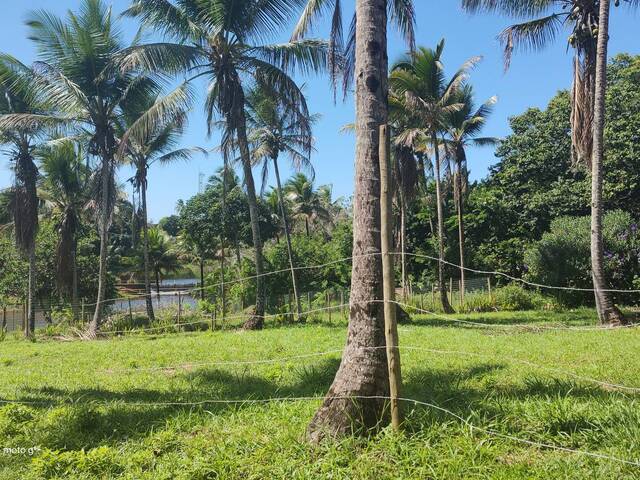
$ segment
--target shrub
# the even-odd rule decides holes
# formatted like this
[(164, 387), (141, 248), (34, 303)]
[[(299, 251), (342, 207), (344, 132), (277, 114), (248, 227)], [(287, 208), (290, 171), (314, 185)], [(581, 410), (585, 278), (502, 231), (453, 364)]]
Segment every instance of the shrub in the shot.
[[(543, 285), (573, 287), (587, 289), (592, 289), (590, 249), (590, 217), (561, 217), (552, 222), (550, 230), (524, 254), (527, 270), (526, 279)], [(628, 213), (620, 211), (614, 211), (605, 216), (603, 227), (605, 250), (605, 271), (607, 279), (607, 287), (613, 289), (632, 289), (640, 276), (640, 237), (637, 225)], [(588, 291), (554, 290), (550, 289), (548, 293), (554, 295), (560, 302), (569, 306), (593, 305), (593, 294)], [(633, 298), (618, 294), (615, 299), (619, 303), (633, 301)]]

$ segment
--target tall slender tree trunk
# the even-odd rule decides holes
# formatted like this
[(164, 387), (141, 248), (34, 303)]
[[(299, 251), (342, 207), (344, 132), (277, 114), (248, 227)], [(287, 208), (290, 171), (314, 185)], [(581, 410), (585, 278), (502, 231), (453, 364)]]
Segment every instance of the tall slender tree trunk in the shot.
[(386, 401), (378, 397), (388, 397), (389, 391), (382, 298), (382, 275), (380, 226), (379, 127), (387, 122), (388, 95), (387, 18), (387, 0), (356, 0), (357, 29), (356, 36), (355, 98), (356, 104), (356, 140), (355, 180), (353, 214), (354, 232), (350, 317), (347, 341), (340, 367), (322, 405), (308, 426), (307, 435), (310, 441), (317, 442), (327, 437), (343, 436), (355, 432), (363, 432), (376, 427), (389, 417), (385, 413)]
[(610, 4), (610, 0), (601, 0), (600, 5), (598, 44), (596, 66), (596, 82), (594, 120), (592, 174), (591, 256), (592, 266), (592, 274), (597, 312), (601, 323), (613, 326), (624, 324), (626, 320), (620, 311), (614, 304), (610, 293), (606, 291), (606, 284), (604, 264), (604, 247), (602, 226), (603, 216), (603, 198), (604, 135), (607, 68), (608, 32)]
[(465, 233), (464, 228), (463, 205), (462, 170), (461, 165), (458, 163), (458, 170), (456, 178), (456, 198), (458, 222), (459, 245), (460, 277), (460, 299), (462, 304), (464, 302), (465, 288), (466, 284), (465, 279)]
[(27, 307), (28, 308), (27, 321), (25, 325), (25, 337), (31, 337), (35, 332), (35, 322), (36, 310), (35, 306), (36, 298), (36, 285), (37, 267), (36, 260), (35, 243), (33, 243), (29, 250), (28, 255), (29, 264), (28, 273), (28, 284)]
[(255, 255), (256, 287), (256, 296), (255, 307), (252, 316), (244, 323), (243, 328), (250, 330), (258, 330), (263, 328), (264, 324), (265, 301), (264, 270), (264, 263), (262, 251), (263, 247), (262, 242), (259, 223), (259, 215), (255, 185), (252, 170), (249, 146), (246, 130), (246, 119), (244, 113), (244, 100), (237, 102), (243, 106), (238, 113), (237, 137), (244, 174), (244, 180), (247, 192), (247, 198), (249, 206), (251, 224)]
[(161, 297), (160, 292), (160, 273), (158, 269), (155, 269), (155, 279), (157, 295), (158, 304), (160, 307), (160, 301)]
[(220, 279), (221, 301), (221, 310), (222, 318), (224, 319), (226, 315), (226, 297), (225, 274), (225, 258), (224, 245), (221, 250), (220, 263)]
[(205, 299), (204, 280), (204, 261), (203, 257), (199, 257), (200, 283), (200, 299), (203, 300)]
[(401, 271), (402, 289), (403, 299), (406, 300), (408, 295), (406, 260), (406, 199), (404, 193), (400, 192), (400, 237), (401, 259)]
[(98, 290), (94, 314), (92, 320), (89, 325), (86, 334), (89, 338), (96, 338), (102, 321), (106, 288), (107, 265), (108, 243), (108, 233), (110, 221), (110, 206), (108, 205), (110, 201), (110, 177), (112, 173), (111, 159), (107, 157), (103, 157), (101, 171), (101, 197), (102, 201), (99, 226), (100, 230), (99, 234), (100, 240), (99, 268), (98, 283)]
[(147, 315), (149, 322), (152, 323), (155, 321), (155, 316), (153, 306), (151, 289), (150, 272), (149, 249), (148, 226), (147, 195), (146, 172), (140, 186), (141, 188), (142, 219), (143, 239), (144, 274), (145, 290), (145, 300)]
[(449, 302), (445, 282), (445, 262), (444, 225), (444, 214), (443, 210), (440, 174), (440, 159), (437, 136), (434, 131), (432, 134), (432, 144), (434, 148), (434, 161), (435, 173), (436, 195), (438, 234), (438, 251), (439, 255), (438, 270), (438, 275), (439, 289), (442, 307), (445, 313), (453, 313), (454, 311)]
[(77, 254), (77, 232), (74, 232), (73, 246), (71, 254), (72, 266), (72, 284), (71, 288), (72, 302), (72, 308), (73, 320), (75, 324), (77, 324), (80, 316), (79, 309), (78, 279)]
[(284, 199), (283, 195), (277, 158), (273, 157), (275, 175), (277, 183), (277, 192), (285, 234), (290, 265), (293, 291), (296, 308), (296, 318), (299, 322), (301, 319), (301, 306), (299, 294), (299, 290), (296, 272), (294, 265), (293, 248), (292, 249), (291, 237)]

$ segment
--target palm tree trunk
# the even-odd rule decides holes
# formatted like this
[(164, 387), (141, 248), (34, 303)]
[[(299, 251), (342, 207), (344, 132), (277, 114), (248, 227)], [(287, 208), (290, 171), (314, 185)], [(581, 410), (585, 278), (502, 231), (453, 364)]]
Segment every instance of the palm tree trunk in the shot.
[(242, 328), (252, 330), (258, 330), (263, 328), (264, 324), (265, 301), (264, 272), (264, 267), (262, 249), (262, 242), (259, 223), (259, 216), (255, 186), (252, 170), (249, 147), (246, 130), (246, 119), (244, 113), (244, 100), (240, 104), (243, 106), (238, 113), (238, 120), (237, 134), (244, 175), (244, 180), (247, 192), (247, 198), (249, 206), (251, 224), (255, 255), (256, 287), (256, 298), (254, 311), (250, 318), (244, 324)]
[(610, 293), (605, 291), (606, 285), (604, 263), (604, 247), (602, 226), (603, 214), (603, 202), (602, 198), (603, 186), (604, 140), (605, 105), (607, 66), (608, 31), (610, 4), (609, 0), (601, 0), (600, 7), (598, 43), (596, 66), (596, 89), (595, 96), (592, 174), (592, 194), (591, 245), (592, 276), (594, 288), (596, 306), (600, 323), (614, 326), (626, 323), (625, 319), (620, 310), (614, 305)]
[(204, 282), (204, 260), (201, 256), (199, 259), (200, 280), (200, 299), (203, 300), (205, 299)]
[(102, 321), (106, 288), (107, 264), (109, 219), (110, 211), (108, 204), (110, 200), (109, 190), (111, 170), (111, 160), (105, 157), (102, 161), (101, 174), (101, 195), (102, 203), (101, 207), (100, 232), (100, 244), (99, 265), (98, 288), (96, 304), (93, 318), (88, 327), (86, 334), (89, 338), (96, 338)]
[(400, 192), (400, 237), (401, 259), (401, 271), (402, 289), (403, 299), (406, 300), (408, 296), (407, 274), (406, 263), (406, 199), (404, 193)]
[(294, 297), (296, 308), (296, 317), (297, 321), (301, 321), (301, 308), (296, 271), (294, 265), (292, 244), (287, 215), (283, 196), (280, 176), (277, 158), (273, 157), (275, 175), (277, 183), (277, 191), (285, 234), (289, 259)]
[(438, 278), (440, 295), (442, 307), (445, 313), (454, 313), (448, 299), (445, 282), (444, 274), (445, 262), (444, 225), (444, 217), (442, 201), (442, 197), (440, 175), (440, 157), (438, 147), (438, 141), (436, 133), (432, 131), (432, 143), (434, 150), (435, 181), (436, 185), (436, 196), (438, 232), (438, 251), (439, 255), (438, 270)]
[(356, 89), (356, 139), (355, 180), (353, 213), (354, 233), (350, 317), (347, 342), (339, 369), (323, 403), (308, 426), (307, 436), (310, 441), (317, 442), (327, 437), (343, 436), (355, 432), (363, 433), (381, 424), (389, 418), (385, 413), (385, 401), (379, 397), (389, 397), (389, 386), (387, 365), (382, 297), (382, 276), (380, 227), (379, 127), (387, 123), (388, 69), (387, 44), (387, 0), (357, 0), (356, 65), (355, 69)]
[(151, 324), (155, 321), (155, 317), (151, 293), (150, 272), (149, 249), (148, 226), (147, 197), (146, 173), (140, 185), (141, 189), (142, 217), (143, 239), (144, 274), (145, 290), (145, 300), (148, 320)]
[(306, 235), (309, 239), (310, 235), (310, 231), (309, 218), (307, 217), (305, 217), (305, 225)]
[(160, 273), (158, 269), (156, 269), (155, 272), (155, 277), (156, 289), (157, 293), (158, 305), (160, 305), (160, 301), (161, 297), (160, 292)]
[(77, 232), (74, 232), (74, 236), (71, 260), (72, 262), (72, 306), (73, 320), (74, 324), (78, 323), (80, 314), (79, 311), (78, 278), (77, 257), (77, 237), (76, 239)]
[(458, 221), (460, 268), (460, 298), (462, 304), (464, 302), (465, 288), (465, 247), (464, 249), (465, 236), (463, 218), (463, 208), (462, 170), (460, 165), (458, 165), (458, 170), (456, 180), (456, 191), (457, 189), (456, 197)]
[(24, 333), (26, 338), (32, 336), (35, 332), (35, 320), (36, 310), (35, 306), (36, 298), (36, 276), (37, 266), (36, 261), (35, 242), (30, 248), (28, 254), (29, 263), (28, 278), (28, 290), (27, 301), (28, 315)]
[(221, 250), (220, 263), (220, 278), (221, 300), (221, 312), (223, 321), (226, 315), (226, 297), (225, 274), (225, 250), (223, 245)]

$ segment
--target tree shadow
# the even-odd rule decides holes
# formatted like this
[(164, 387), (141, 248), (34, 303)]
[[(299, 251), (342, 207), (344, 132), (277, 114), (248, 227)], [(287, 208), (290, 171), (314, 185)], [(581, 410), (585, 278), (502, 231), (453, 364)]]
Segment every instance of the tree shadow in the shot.
[[(327, 392), (341, 361), (337, 358), (325, 359), (308, 365), (289, 367), (277, 364), (267, 366), (258, 376), (249, 367), (227, 370), (212, 368), (159, 372), (160, 375), (170, 375), (178, 380), (167, 389), (138, 388), (121, 391), (98, 388), (63, 389), (49, 386), (27, 390), (18, 400), (28, 402), (43, 402), (33, 406), (45, 417), (52, 407), (66, 407), (67, 412), (56, 416), (56, 423), (47, 425), (52, 435), (43, 434), (42, 446), (57, 449), (80, 449), (145, 437), (152, 431), (163, 428), (170, 420), (185, 414), (205, 410), (215, 415), (251, 408), (268, 408), (269, 399), (279, 399), (322, 396)], [(504, 422), (510, 411), (490, 400), (498, 398), (508, 401), (546, 400), (556, 398), (578, 398), (584, 400), (601, 400), (621, 398), (621, 394), (571, 380), (549, 380), (531, 376), (523, 384), (513, 385), (496, 384), (491, 377), (508, 367), (506, 363), (484, 362), (465, 368), (427, 368), (409, 370), (405, 375), (402, 396), (440, 406), (466, 419), (471, 410), (480, 418), (490, 418), (494, 422)], [(428, 413), (429, 422), (450, 422), (452, 417), (441, 411), (416, 404), (411, 409)], [(578, 418), (558, 425), (558, 431), (595, 428), (592, 423)], [(408, 431), (426, 428), (424, 422), (408, 426)]]

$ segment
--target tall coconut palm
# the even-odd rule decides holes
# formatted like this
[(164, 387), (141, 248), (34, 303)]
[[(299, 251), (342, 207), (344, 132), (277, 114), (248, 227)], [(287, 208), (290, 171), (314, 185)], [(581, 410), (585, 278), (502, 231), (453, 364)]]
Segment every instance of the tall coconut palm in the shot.
[(156, 289), (159, 299), (160, 297), (160, 288), (162, 276), (169, 273), (175, 272), (180, 268), (180, 264), (178, 260), (178, 256), (167, 240), (165, 235), (158, 227), (148, 229), (148, 234), (147, 238), (148, 248), (149, 266), (155, 277)]
[[(38, 170), (34, 161), (34, 150), (38, 145), (48, 125), (44, 118), (47, 114), (46, 107), (33, 93), (33, 84), (36, 73), (16, 59), (8, 55), (0, 55), (0, 143), (7, 148), (6, 154), (12, 163), (14, 182), (10, 208), (12, 214), (16, 245), (28, 260), (29, 266), (27, 300), (27, 319), (24, 332), (25, 336), (30, 336), (35, 328), (36, 260), (35, 246), (38, 227), (38, 205), (37, 186)], [(16, 120), (22, 116), (29, 116), (33, 121), (23, 122)]]
[[(363, 431), (380, 425), (384, 411), (384, 401), (378, 398), (389, 394), (386, 352), (381, 347), (385, 345), (383, 306), (379, 301), (382, 297), (382, 268), (380, 254), (381, 241), (380, 233), (379, 128), (388, 122), (387, 98), (388, 90), (387, 20), (389, 11), (392, 20), (399, 25), (411, 45), (413, 45), (414, 12), (411, 0), (355, 0), (355, 14), (347, 44), (347, 61), (344, 76), (347, 85), (355, 79), (356, 130), (355, 178), (353, 211), (354, 235), (350, 316), (347, 343), (340, 367), (322, 405), (313, 418), (307, 430), (308, 439), (316, 442), (327, 436), (341, 436), (358, 430)], [(306, 34), (320, 15), (333, 7), (329, 60), (337, 58), (332, 52), (342, 50), (342, 2), (338, 0), (308, 0), (307, 6), (296, 27), (293, 38), (300, 38)], [(338, 72), (338, 61), (330, 61), (331, 73)]]
[(329, 223), (331, 220), (330, 214), (325, 205), (319, 191), (314, 188), (313, 180), (312, 180), (302, 173), (298, 173), (288, 180), (285, 186), (285, 190), (292, 209), (292, 216), (296, 219), (301, 220), (304, 224), (305, 232), (308, 238), (311, 234), (311, 226), (316, 223)]
[(262, 163), (263, 167), (262, 171), (263, 187), (268, 178), (270, 165), (272, 163), (276, 180), (276, 189), (287, 247), (296, 309), (297, 320), (301, 321), (301, 307), (299, 287), (297, 278), (286, 205), (282, 185), (278, 161), (280, 154), (284, 154), (288, 156), (294, 169), (298, 171), (302, 169), (313, 172), (310, 157), (313, 145), (312, 128), (314, 117), (301, 112), (298, 105), (288, 103), (287, 99), (280, 99), (276, 91), (268, 85), (262, 85), (250, 91), (247, 97), (247, 120), (249, 128), (249, 140), (252, 146), (252, 152), (255, 162)]
[[(184, 119), (182, 115), (167, 123), (158, 123), (152, 128), (147, 128), (136, 131), (129, 131), (123, 135), (128, 140), (120, 145), (120, 151), (128, 159), (135, 169), (135, 173), (131, 181), (140, 198), (143, 239), (144, 280), (147, 316), (152, 323), (155, 319), (151, 294), (150, 274), (147, 197), (148, 179), (148, 171), (152, 164), (157, 163), (162, 165), (177, 161), (188, 161), (196, 151), (206, 154), (205, 150), (198, 148), (177, 148), (179, 139), (184, 129)], [(124, 113), (126, 126), (135, 129), (136, 123), (156, 105), (161, 102), (161, 98), (154, 96), (140, 97), (137, 105)]]
[(466, 77), (468, 71), (479, 59), (473, 57), (459, 69), (447, 83), (441, 59), (444, 47), (444, 40), (438, 44), (437, 49), (419, 48), (416, 52), (405, 57), (395, 64), (390, 75), (390, 82), (394, 98), (401, 103), (402, 108), (412, 118), (418, 121), (398, 134), (397, 141), (413, 147), (418, 137), (429, 143), (434, 153), (434, 176), (436, 187), (436, 199), (438, 231), (438, 249), (439, 253), (438, 276), (440, 296), (443, 309), (446, 313), (452, 313), (453, 309), (450, 304), (445, 286), (445, 251), (444, 212), (441, 179), (442, 160), (440, 155), (441, 135), (445, 131), (447, 116), (460, 110), (463, 106), (456, 97), (456, 93)]
[[(56, 113), (47, 117), (48, 121), (71, 125), (81, 129), (88, 135), (87, 153), (100, 161), (94, 177), (96, 216), (100, 239), (100, 250), (98, 288), (95, 312), (87, 330), (87, 337), (92, 338), (97, 335), (101, 323), (106, 288), (107, 258), (109, 245), (108, 236), (116, 194), (114, 175), (116, 166), (116, 153), (118, 146), (117, 129), (127, 103), (137, 100), (142, 93), (157, 89), (153, 81), (135, 74), (115, 69), (112, 65), (116, 54), (125, 46), (121, 34), (109, 8), (100, 0), (83, 0), (77, 13), (69, 11), (64, 19), (45, 11), (32, 12), (26, 22), (31, 30), (29, 38), (37, 44), (39, 60), (36, 64), (37, 74), (34, 85), (38, 98), (46, 102)], [(29, 125), (42, 120), (42, 116), (24, 114), (13, 116), (13, 124)], [(176, 94), (185, 97), (184, 90)]]
[(42, 179), (40, 184), (41, 196), (52, 207), (59, 235), (56, 255), (57, 265), (57, 276), (58, 290), (65, 295), (70, 295), (73, 314), (75, 322), (79, 319), (78, 304), (78, 282), (77, 259), (78, 232), (81, 226), (82, 211), (87, 204), (89, 193), (87, 187), (89, 172), (84, 163), (85, 157), (82, 147), (71, 140), (66, 139), (49, 147), (39, 149), (37, 155), (42, 175)]
[(604, 270), (604, 251), (602, 223), (603, 215), (602, 201), (603, 181), (604, 147), (605, 108), (607, 73), (610, 0), (600, 0), (600, 25), (597, 43), (597, 51), (595, 85), (595, 101), (593, 138), (592, 185), (591, 245), (592, 276), (597, 310), (600, 322), (608, 325), (615, 326), (628, 323), (621, 311), (615, 306), (610, 295), (604, 291), (606, 287), (606, 282)]
[(464, 244), (465, 240), (464, 221), (464, 198), (468, 185), (467, 148), (471, 146), (492, 146), (497, 144), (498, 139), (490, 137), (479, 137), (478, 135), (486, 125), (489, 115), (493, 112), (493, 107), (497, 101), (497, 97), (492, 97), (476, 109), (474, 102), (474, 90), (469, 84), (463, 86), (456, 95), (455, 102), (462, 105), (461, 109), (450, 113), (446, 119), (446, 129), (448, 137), (445, 141), (445, 151), (454, 164), (453, 172), (454, 188), (454, 196), (458, 219), (460, 283), (461, 300), (464, 301), (465, 285), (465, 254)]
[[(519, 50), (540, 50), (546, 47), (556, 39), (563, 29), (569, 30), (568, 45), (574, 49), (572, 109), (571, 119), (572, 127), (572, 154), (575, 161), (591, 168), (591, 163), (593, 148), (593, 126), (597, 39), (599, 27), (599, 0), (462, 0), (463, 8), (473, 13), (484, 11), (500, 13), (524, 20), (523, 22), (509, 26), (499, 34), (499, 39), (504, 48), (505, 68), (509, 67), (513, 52)], [(624, 0), (632, 6), (640, 6), (640, 0)]]
[[(568, 38), (569, 45), (575, 49), (571, 123), (572, 123), (572, 150), (576, 161), (585, 165), (592, 174), (592, 212), (595, 216), (602, 215), (602, 195), (597, 192), (602, 188), (600, 174), (592, 162), (598, 155), (594, 150), (595, 119), (597, 59), (601, 28), (600, 15), (604, 8), (608, 13), (610, 1), (604, 5), (598, 0), (463, 0), (463, 7), (472, 12), (482, 11), (499, 12), (509, 15), (524, 18), (543, 16), (505, 29), (499, 36), (505, 48), (505, 63), (507, 67), (514, 49), (527, 49), (538, 50), (545, 47), (557, 37), (563, 26), (570, 29), (571, 33)], [(597, 245), (600, 236), (597, 232), (592, 235), (591, 255), (602, 252), (601, 258), (592, 258), (593, 277), (598, 315), (601, 321), (609, 319), (615, 323), (623, 321), (621, 312), (614, 307), (610, 293), (606, 291), (603, 271), (600, 267), (604, 264), (603, 247)], [(627, 4), (633, 7), (640, 6), (640, 0), (626, 0)], [(592, 218), (595, 228), (600, 224), (602, 219)], [(618, 0), (615, 5), (621, 5)], [(602, 22), (608, 21), (608, 17)]]
[(250, 209), (256, 269), (256, 298), (254, 314), (245, 324), (245, 328), (255, 329), (263, 327), (265, 302), (263, 257), (256, 192), (253, 174), (245, 110), (247, 88), (255, 81), (269, 85), (306, 111), (306, 103), (301, 91), (287, 72), (296, 66), (306, 70), (320, 70), (326, 63), (326, 44), (318, 41), (299, 41), (265, 46), (262, 41), (284, 27), (303, 0), (219, 0), (207, 2), (197, 2), (190, 0), (134, 0), (126, 14), (140, 19), (144, 25), (151, 27), (176, 43), (161, 42), (134, 47), (124, 52), (121, 67), (135, 66), (150, 71), (161, 71), (169, 74), (186, 75), (191, 78), (204, 77), (209, 81), (204, 104), (210, 132), (214, 122), (214, 117), (221, 116), (224, 121), (225, 152), (227, 157), (234, 151), (239, 152)]

